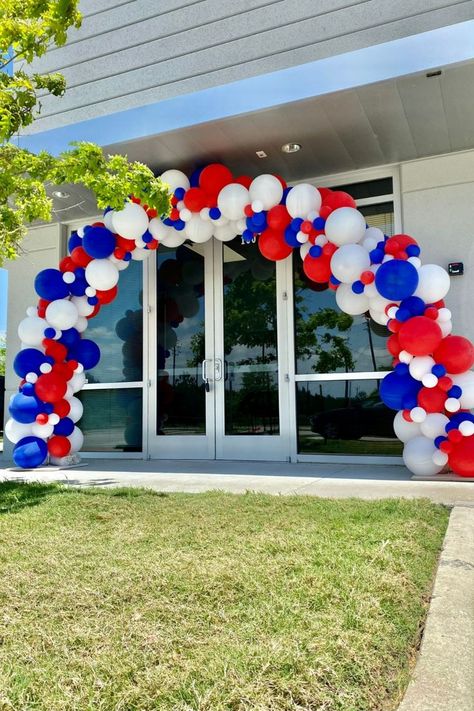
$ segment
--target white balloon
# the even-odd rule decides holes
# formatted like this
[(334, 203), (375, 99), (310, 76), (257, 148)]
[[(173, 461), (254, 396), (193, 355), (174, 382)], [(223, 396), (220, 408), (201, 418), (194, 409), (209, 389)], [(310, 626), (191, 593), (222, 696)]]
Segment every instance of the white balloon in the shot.
[(336, 295), (336, 301), (341, 311), (351, 315), (357, 315), (365, 313), (369, 308), (369, 299), (363, 294), (357, 294), (353, 292), (351, 287), (347, 284), (342, 284), (337, 288)]
[(87, 318), (85, 317), (79, 316), (76, 323), (75, 328), (81, 333), (85, 331), (88, 327), (89, 322)]
[(170, 169), (161, 174), (160, 178), (164, 183), (168, 184), (172, 193), (178, 188), (183, 188), (187, 191), (190, 187), (190, 183), (188, 178), (183, 172), (176, 169)]
[(424, 264), (418, 270), (419, 282), (414, 295), (420, 297), (427, 303), (434, 303), (444, 298), (448, 292), (450, 287), (450, 278), (446, 270), (439, 265), (431, 264)]
[(303, 261), (309, 252), (311, 248), (312, 244), (308, 242), (307, 242), (300, 247), (300, 256)]
[(149, 223), (148, 217), (146, 212), (141, 205), (132, 202), (128, 202), (122, 210), (114, 212), (112, 219), (113, 228), (115, 232), (127, 239), (136, 239), (144, 234), (148, 227)]
[(421, 431), (419, 423), (406, 421), (401, 411), (396, 413), (393, 424), (394, 432), (398, 439), (404, 443), (415, 437), (420, 436)]
[(446, 436), (445, 426), (450, 421), (448, 417), (441, 413), (428, 413), (424, 421), (420, 426), (421, 432), (424, 436), (432, 439), (433, 440), (440, 435)]
[(45, 315), (48, 323), (55, 328), (61, 330), (66, 330), (75, 326), (77, 322), (79, 314), (76, 305), (67, 299), (58, 299), (53, 301), (47, 306)]
[(31, 425), (32, 435), (44, 439), (46, 439), (52, 435), (54, 430), (54, 426), (48, 423), (43, 425), (35, 422)]
[(15, 444), (21, 439), (32, 434), (32, 423), (25, 424), (18, 422), (10, 417), (5, 424), (5, 434), (9, 441)]
[(86, 317), (90, 315), (94, 310), (94, 306), (88, 303), (88, 298), (85, 296), (72, 296), (71, 301), (76, 307), (79, 315)]
[(160, 218), (156, 217), (150, 220), (148, 229), (153, 238), (161, 242), (162, 239), (172, 233), (177, 232), (173, 228), (169, 226), (164, 224)]
[(403, 452), (403, 458), (405, 465), (410, 471), (416, 475), (422, 475), (427, 476), (434, 475), (440, 472), (443, 466), (435, 463), (433, 460), (433, 456), (437, 450), (432, 439), (422, 436), (418, 436), (409, 440), (405, 445)]
[(77, 392), (82, 389), (82, 388), (86, 382), (86, 378), (84, 372), (79, 373), (75, 373), (72, 378), (67, 382), (71, 388), (73, 392)]
[(359, 211), (354, 208), (348, 207), (342, 207), (333, 211), (326, 220), (325, 227), (325, 232), (329, 241), (339, 246), (347, 244), (357, 243), (363, 239), (366, 231), (366, 223), (365, 218)]
[(377, 323), (381, 325), (387, 325), (389, 319), (387, 315), (383, 312), (379, 311), (380, 310), (370, 308), (369, 311), (371, 318)]
[(98, 290), (105, 291), (114, 287), (117, 283), (119, 279), (119, 273), (117, 268), (109, 259), (93, 259), (86, 267), (85, 274), (85, 278), (89, 285)]
[(427, 414), (425, 409), (421, 407), (416, 407), (412, 408), (411, 412), (410, 410), (410, 415), (413, 421), (420, 424), (425, 420)]
[(112, 219), (113, 221), (114, 210), (110, 210), (103, 216), (102, 220), (104, 224), (105, 227), (114, 233), (114, 229)]
[(432, 373), (427, 373), (427, 374), (423, 376), (422, 381), (423, 386), (429, 388), (433, 388), (437, 386), (438, 382), (438, 377)]
[(18, 328), (18, 335), (23, 344), (27, 347), (36, 346), (42, 343), (44, 337), (44, 331), (49, 325), (45, 320), (36, 316), (28, 316), (19, 323)]
[(454, 413), (461, 409), (461, 405), (459, 400), (456, 398), (452, 397), (448, 397), (445, 402), (444, 405), (445, 409), (449, 412)]
[(137, 248), (131, 253), (132, 256), (132, 260), (137, 261), (143, 261), (148, 258), (151, 252), (149, 250), (142, 248)]
[(368, 239), (375, 240), (375, 245), (379, 242), (384, 241), (384, 235), (383, 231), (379, 228), (375, 227), (368, 227), (365, 231), (364, 239)]
[(451, 333), (453, 329), (453, 325), (451, 320), (447, 321), (443, 321), (438, 323), (440, 327), (442, 334), (443, 338), (451, 334)]
[(462, 434), (464, 436), (468, 437), (474, 435), (474, 423), (471, 421), (464, 421), (462, 422), (461, 422), (458, 429)]
[(350, 244), (341, 246), (333, 255), (330, 264), (332, 273), (339, 281), (350, 284), (360, 278), (361, 273), (370, 267), (370, 258), (366, 249), (358, 244)]
[(235, 228), (233, 223), (228, 223), (227, 225), (217, 226), (214, 230), (214, 235), (216, 239), (222, 242), (227, 242), (233, 240), (238, 233)]
[(255, 178), (252, 182), (249, 188), (250, 202), (258, 201), (262, 205), (261, 209), (268, 210), (280, 203), (283, 195), (283, 187), (280, 181), (274, 175), (268, 174), (262, 174)]
[(237, 183), (230, 183), (220, 190), (217, 200), (217, 205), (222, 214), (223, 215), (230, 220), (237, 220), (243, 217), (245, 206), (251, 202), (249, 191), (244, 186)]
[(71, 434), (68, 438), (71, 444), (71, 448), (70, 453), (78, 452), (83, 446), (84, 438), (82, 431), (76, 426)]
[(188, 238), (195, 243), (203, 243), (208, 241), (212, 236), (214, 229), (212, 222), (202, 220), (198, 214), (194, 214), (186, 224), (185, 231), (187, 238)]
[(440, 450), (436, 449), (436, 450), (433, 455), (433, 461), (434, 463), (443, 467), (447, 464), (449, 459), (448, 454)]
[(411, 361), (409, 365), (409, 371), (411, 376), (416, 380), (421, 381), (425, 375), (431, 372), (432, 368), (436, 363), (434, 359), (430, 356), (415, 356)]
[(286, 207), (289, 214), (294, 218), (299, 217), (305, 219), (312, 212), (318, 212), (322, 202), (321, 195), (317, 189), (313, 185), (302, 183), (291, 188), (286, 199)]
[(70, 405), (70, 411), (67, 417), (69, 417), (74, 423), (80, 420), (83, 414), (83, 406), (81, 401), (77, 397), (73, 396), (68, 401)]
[(175, 230), (174, 228), (170, 228), (170, 232), (165, 236), (161, 237), (161, 244), (166, 247), (171, 248), (176, 248), (182, 245), (186, 240), (186, 235), (185, 230), (179, 231)]
[(443, 322), (446, 322), (451, 321), (452, 315), (451, 311), (447, 308), (443, 307), (438, 310), (438, 316), (437, 320), (439, 324)]

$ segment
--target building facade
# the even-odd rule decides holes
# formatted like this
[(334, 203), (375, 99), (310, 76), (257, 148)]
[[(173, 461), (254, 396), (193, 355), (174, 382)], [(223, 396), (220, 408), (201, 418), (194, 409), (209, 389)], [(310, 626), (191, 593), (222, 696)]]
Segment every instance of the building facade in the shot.
[[(369, 225), (379, 226), (388, 234), (404, 232), (415, 236), (423, 250), (424, 261), (442, 265), (463, 262), (463, 274), (453, 278), (447, 304), (454, 314), (457, 333), (474, 338), (470, 270), (474, 265), (472, 226), (474, 219), (474, 2), (417, 2), (277, 1), (123, 2), (81, 2), (85, 23), (64, 48), (53, 50), (37, 64), (40, 71), (63, 71), (69, 84), (63, 100), (44, 98), (41, 117), (19, 144), (34, 150), (62, 151), (71, 140), (90, 140), (149, 164), (158, 174), (171, 167), (189, 172), (212, 161), (224, 162), (236, 174), (278, 173), (291, 184), (305, 182), (344, 189), (354, 196)], [(332, 290), (318, 290), (305, 277), (298, 258), (272, 263), (264, 261), (255, 244), (244, 244), (238, 234), (232, 242), (162, 248), (146, 262), (134, 262), (121, 277), (119, 296), (92, 321), (87, 332), (101, 346), (102, 358), (81, 394), (86, 413), (78, 424), (85, 433), (85, 453), (105, 457), (290, 460), (399, 461), (401, 448), (392, 431), (393, 414), (379, 401), (378, 384), (392, 364), (385, 347), (388, 331), (365, 316), (348, 317), (338, 312)], [(56, 223), (32, 227), (22, 257), (9, 265), (7, 396), (18, 388), (10, 361), (19, 346), (15, 328), (34, 299), (34, 275), (64, 257), (69, 233), (98, 215), (91, 195), (69, 185), (55, 196)], [(288, 154), (281, 147), (295, 143), (302, 148)]]

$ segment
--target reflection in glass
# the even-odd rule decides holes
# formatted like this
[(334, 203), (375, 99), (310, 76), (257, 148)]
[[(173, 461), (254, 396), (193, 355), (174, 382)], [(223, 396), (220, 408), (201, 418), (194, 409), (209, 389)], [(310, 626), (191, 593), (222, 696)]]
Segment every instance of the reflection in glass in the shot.
[(127, 452), (142, 451), (142, 388), (136, 388), (125, 389), (91, 390), (83, 390), (77, 395), (84, 405), (84, 415), (77, 424), (83, 430), (84, 438), (84, 451), (96, 452), (103, 451), (122, 451)]
[(381, 381), (365, 380), (342, 381), (298, 382), (296, 392), (298, 432), (298, 452), (303, 453), (333, 453), (353, 455), (401, 455), (402, 445), (395, 436), (393, 429), (394, 412), (386, 407), (380, 400), (378, 390)]
[(279, 433), (278, 378), (277, 326), (276, 305), (276, 264), (263, 258), (256, 244), (242, 244), (240, 237), (223, 245), (224, 314), (224, 349), (225, 359), (224, 368), (225, 390), (225, 432), (229, 435), (274, 435)]
[(174, 249), (161, 246), (157, 253), (157, 366), (158, 378), (156, 431), (158, 435), (192, 435), (205, 433), (205, 392), (201, 374), (201, 364), (204, 358), (204, 258), (201, 245), (185, 245)]
[(143, 316), (142, 298), (143, 294), (143, 262), (132, 260), (128, 268), (120, 274), (120, 283), (115, 301), (103, 306), (95, 317), (89, 321), (88, 328), (84, 336), (96, 342), (101, 349), (101, 358), (98, 365), (90, 372), (85, 373), (89, 383), (137, 382), (142, 380)]

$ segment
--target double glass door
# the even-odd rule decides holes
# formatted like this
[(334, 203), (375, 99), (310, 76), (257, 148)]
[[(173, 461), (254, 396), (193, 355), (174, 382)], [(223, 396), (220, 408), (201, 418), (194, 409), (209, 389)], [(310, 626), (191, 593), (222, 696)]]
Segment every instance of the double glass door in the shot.
[(289, 412), (285, 397), (287, 345), (281, 335), (285, 330), (282, 326), (285, 316), (285, 296), (281, 288), (284, 266), (267, 261), (260, 253), (256, 244), (246, 244), (238, 237), (226, 244), (213, 240), (200, 245), (187, 243), (176, 248), (159, 247), (155, 266), (150, 273), (149, 359), (148, 453), (153, 458), (283, 460), (288, 457), (288, 428), (281, 415)]

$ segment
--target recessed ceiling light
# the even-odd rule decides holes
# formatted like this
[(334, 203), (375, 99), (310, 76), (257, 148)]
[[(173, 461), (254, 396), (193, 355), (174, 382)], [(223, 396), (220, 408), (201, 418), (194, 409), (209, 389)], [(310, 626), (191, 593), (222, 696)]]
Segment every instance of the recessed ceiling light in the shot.
[(287, 153), (293, 153), (298, 152), (301, 148), (301, 144), (291, 142), (284, 144), (281, 148), (282, 152)]
[(266, 152), (263, 150), (257, 150), (256, 153), (257, 157), (262, 158), (266, 158), (267, 156)]
[(66, 199), (70, 197), (70, 194), (66, 192), (58, 190), (56, 190), (52, 192), (52, 196), (57, 198), (60, 199)]

